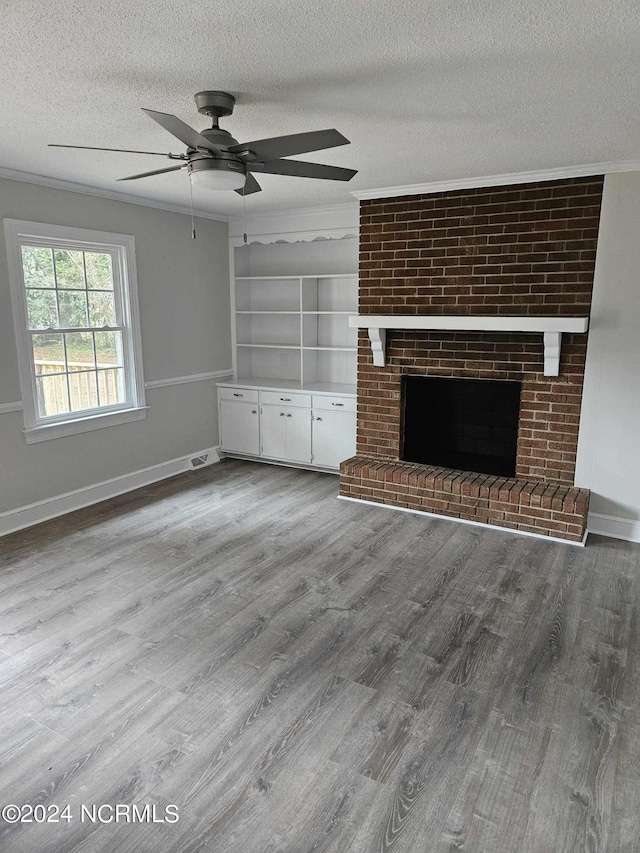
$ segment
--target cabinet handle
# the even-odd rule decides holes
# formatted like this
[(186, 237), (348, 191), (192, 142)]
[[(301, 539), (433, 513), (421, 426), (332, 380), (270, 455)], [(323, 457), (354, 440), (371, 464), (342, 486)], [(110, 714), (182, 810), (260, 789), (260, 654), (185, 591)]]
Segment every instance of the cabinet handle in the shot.
[(245, 396), (241, 393), (238, 393), (234, 392), (233, 395), (235, 397), (242, 397)]
[(254, 408), (252, 411), (253, 414), (256, 414), (257, 412), (256, 408), (255, 410)]
[(290, 402), (291, 400), (291, 398), (282, 398), (281, 396), (280, 401)]
[(280, 412), (280, 415), (281, 417), (284, 416), (285, 413), (284, 412)]
[(287, 413), (286, 417), (290, 418), (291, 417), (292, 417), (291, 413)]
[(337, 403), (333, 402), (331, 406), (342, 407), (345, 405), (342, 403)]
[(317, 422), (318, 421), (322, 421), (322, 418), (320, 417), (316, 417)]

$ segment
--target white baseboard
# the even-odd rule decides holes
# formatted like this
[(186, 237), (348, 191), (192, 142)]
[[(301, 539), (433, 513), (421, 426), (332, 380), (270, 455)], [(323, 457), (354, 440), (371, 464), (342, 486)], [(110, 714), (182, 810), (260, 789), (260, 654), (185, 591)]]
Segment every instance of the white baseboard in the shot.
[[(12, 510), (0, 514), (0, 537), (20, 530), (151, 484), (178, 474), (215, 464), (223, 457), (219, 447), (215, 447), (123, 475)], [(199, 460), (206, 456), (206, 461), (192, 466), (192, 460)]]
[(590, 513), (588, 517), (588, 528), (590, 533), (601, 535), (633, 542), (640, 542), (640, 520), (629, 519), (597, 513)]
[(294, 462), (290, 462), (273, 458), (260, 457), (252, 455), (238, 453), (227, 451), (220, 451), (223, 458), (230, 458), (279, 466), (330, 474), (339, 475), (339, 469), (309, 464)]
[(345, 496), (339, 495), (338, 499), (372, 506), (386, 509), (400, 511), (427, 517), (485, 528), (490, 530), (519, 535), (577, 547), (584, 547), (587, 539), (587, 534), (586, 532), (581, 542), (577, 542), (556, 537), (488, 524), (483, 522), (475, 521), (434, 513), (395, 506), (388, 504)]

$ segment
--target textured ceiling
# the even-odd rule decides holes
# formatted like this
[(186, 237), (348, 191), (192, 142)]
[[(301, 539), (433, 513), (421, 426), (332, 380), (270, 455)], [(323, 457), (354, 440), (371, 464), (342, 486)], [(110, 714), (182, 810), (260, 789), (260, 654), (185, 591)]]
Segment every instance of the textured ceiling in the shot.
[[(639, 78), (640, 17), (637, 0), (454, 0), (447, 2), (420, 0), (222, 0), (188, 3), (176, 0), (100, 0), (89, 4), (74, 0), (3, 0), (0, 4), (0, 166), (176, 204), (188, 205), (189, 187), (184, 171), (123, 185), (114, 182), (118, 177), (170, 164), (149, 156), (47, 149), (47, 141), (177, 152), (182, 147), (140, 110), (140, 106), (173, 113), (200, 130), (207, 125), (193, 103), (193, 93), (203, 89), (223, 89), (237, 96), (236, 113), (221, 122), (240, 141), (336, 126), (353, 144), (302, 158), (360, 169), (348, 184), (259, 175), (264, 192), (247, 199), (247, 212), (330, 205), (352, 201), (351, 190), (636, 158), (640, 157)], [(236, 194), (200, 191), (194, 200), (197, 208), (225, 214), (237, 214), (243, 204)]]

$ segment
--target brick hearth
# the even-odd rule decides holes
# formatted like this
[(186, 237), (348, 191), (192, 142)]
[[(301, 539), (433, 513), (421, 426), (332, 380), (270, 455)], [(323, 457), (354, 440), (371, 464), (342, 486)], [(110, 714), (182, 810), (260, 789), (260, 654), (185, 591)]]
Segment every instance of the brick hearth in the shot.
[[(564, 335), (559, 377), (544, 377), (542, 335), (388, 331), (385, 368), (374, 367), (366, 331), (360, 331), (358, 355), (358, 415), (357, 458), (344, 464), (340, 494), (551, 535), (576, 541), (583, 537), (589, 493), (573, 489), (587, 335)], [(603, 178), (596, 177), (361, 202), (359, 314), (429, 314), (589, 316)], [(434, 479), (435, 469), (399, 462), (401, 382), (403, 374), (519, 380), (522, 386), (515, 479), (485, 478), (486, 495), (453, 491), (449, 486), (470, 485), (463, 471), (449, 471)], [(509, 482), (508, 502), (494, 496), (505, 492)], [(550, 506), (536, 503), (543, 492)], [(553, 495), (542, 486), (555, 487)], [(370, 463), (385, 463), (373, 470)]]
[(425, 512), (575, 541), (583, 540), (589, 500), (588, 490), (527, 480), (511, 479), (403, 462), (378, 462), (368, 458), (354, 457), (341, 464), (340, 493), (343, 497), (350, 497)]

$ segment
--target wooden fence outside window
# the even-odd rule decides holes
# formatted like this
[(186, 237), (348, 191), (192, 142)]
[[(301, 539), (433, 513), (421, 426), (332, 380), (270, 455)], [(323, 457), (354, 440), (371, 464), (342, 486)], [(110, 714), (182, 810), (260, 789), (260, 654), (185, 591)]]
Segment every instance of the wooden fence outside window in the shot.
[(123, 403), (123, 398), (120, 383), (119, 369), (107, 363), (97, 363), (97, 373), (93, 364), (81, 362), (68, 362), (69, 374), (59, 372), (65, 369), (64, 362), (45, 360), (35, 360), (36, 376), (48, 377), (48, 382), (38, 383), (38, 405), (41, 415), (52, 416), (68, 412), (74, 412)]

